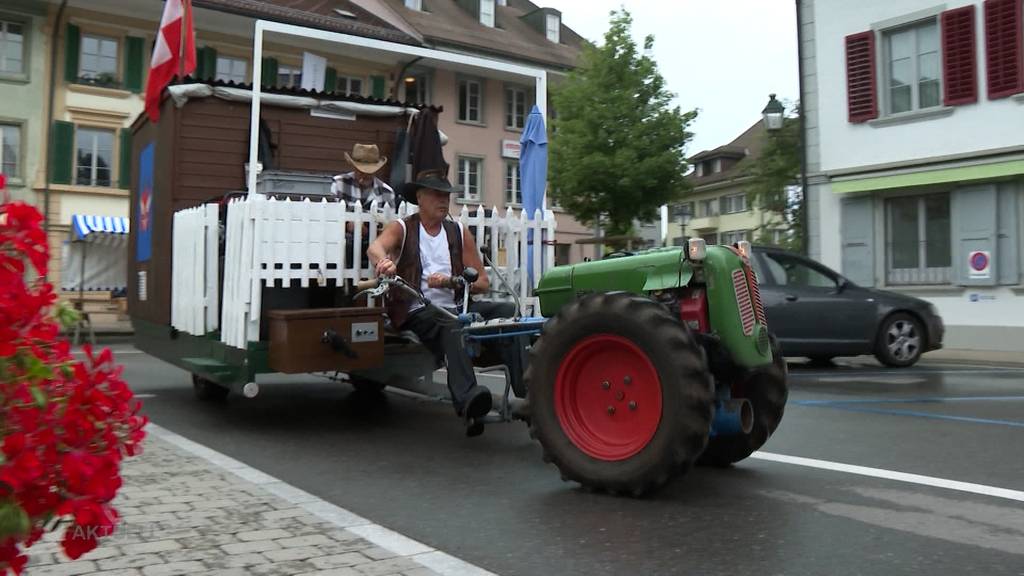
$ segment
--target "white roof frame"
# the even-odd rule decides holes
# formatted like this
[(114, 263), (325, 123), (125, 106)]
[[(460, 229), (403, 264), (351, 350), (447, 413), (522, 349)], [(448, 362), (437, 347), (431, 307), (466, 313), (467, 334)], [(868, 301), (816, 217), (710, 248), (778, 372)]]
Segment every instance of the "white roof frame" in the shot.
[(262, 60), (264, 36), (267, 32), (378, 50), (392, 54), (426, 58), (436, 61), (445, 62), (487, 71), (497, 71), (534, 80), (536, 91), (536, 103), (544, 118), (547, 119), (547, 70), (495, 59), (431, 49), (375, 39), (264, 20), (256, 20), (254, 29), (252, 94), (248, 180), (247, 185), (250, 195), (256, 190), (260, 108), (262, 89)]

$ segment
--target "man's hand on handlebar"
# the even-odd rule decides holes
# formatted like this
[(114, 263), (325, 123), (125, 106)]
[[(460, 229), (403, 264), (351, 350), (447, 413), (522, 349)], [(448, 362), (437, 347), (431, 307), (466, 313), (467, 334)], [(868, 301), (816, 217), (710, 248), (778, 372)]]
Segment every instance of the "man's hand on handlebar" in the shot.
[(384, 276), (385, 277), (390, 277), (396, 275), (397, 271), (397, 267), (393, 261), (389, 258), (385, 257), (378, 261), (375, 266), (375, 272), (378, 277)]

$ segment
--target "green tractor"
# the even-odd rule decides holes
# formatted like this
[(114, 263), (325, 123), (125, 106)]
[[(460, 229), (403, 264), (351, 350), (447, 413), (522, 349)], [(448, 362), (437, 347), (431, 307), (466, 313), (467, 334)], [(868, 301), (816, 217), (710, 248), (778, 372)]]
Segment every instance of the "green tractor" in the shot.
[(706, 246), (702, 239), (691, 239), (686, 247), (657, 249), (637, 254), (614, 254), (604, 259), (550, 269), (542, 278), (536, 291), (545, 320), (531, 345), (523, 379), (531, 434), (542, 446), (545, 460), (556, 465), (565, 480), (614, 493), (639, 495), (662, 485), (699, 462), (724, 467), (748, 457), (768, 440), (782, 419), (788, 394), (786, 362), (767, 326), (756, 279), (748, 259), (750, 247), (745, 241), (733, 246)]

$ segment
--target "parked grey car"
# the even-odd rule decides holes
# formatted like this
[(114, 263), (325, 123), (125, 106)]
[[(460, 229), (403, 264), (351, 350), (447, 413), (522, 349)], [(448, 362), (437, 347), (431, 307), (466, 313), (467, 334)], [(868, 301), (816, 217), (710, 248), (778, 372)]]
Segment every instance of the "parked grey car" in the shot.
[(826, 362), (835, 357), (873, 354), (880, 362), (893, 367), (911, 366), (918, 361), (922, 353), (941, 348), (944, 331), (943, 322), (935, 306), (921, 299), (893, 292), (858, 286), (838, 273), (811, 259), (795, 253), (774, 247), (753, 246), (751, 261), (758, 278), (769, 329), (776, 334), (784, 354), (788, 357), (806, 357), (819, 362)]

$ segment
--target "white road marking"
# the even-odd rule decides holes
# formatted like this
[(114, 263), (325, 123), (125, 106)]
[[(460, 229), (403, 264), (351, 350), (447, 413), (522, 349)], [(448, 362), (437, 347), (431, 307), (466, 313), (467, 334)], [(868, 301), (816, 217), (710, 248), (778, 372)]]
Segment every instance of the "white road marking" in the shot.
[(808, 458), (764, 452), (755, 452), (750, 458), (780, 463), (891, 480), (983, 495), (1015, 501), (1024, 502), (1024, 491), (1015, 490), (921, 475)]
[(354, 513), (323, 500), (309, 493), (244, 464), (236, 460), (152, 423), (146, 425), (147, 432), (168, 442), (231, 473), (250, 481), (264, 489), (338, 527), (354, 533), (375, 545), (402, 557), (407, 558), (442, 576), (497, 576), (492, 573), (363, 518)]

